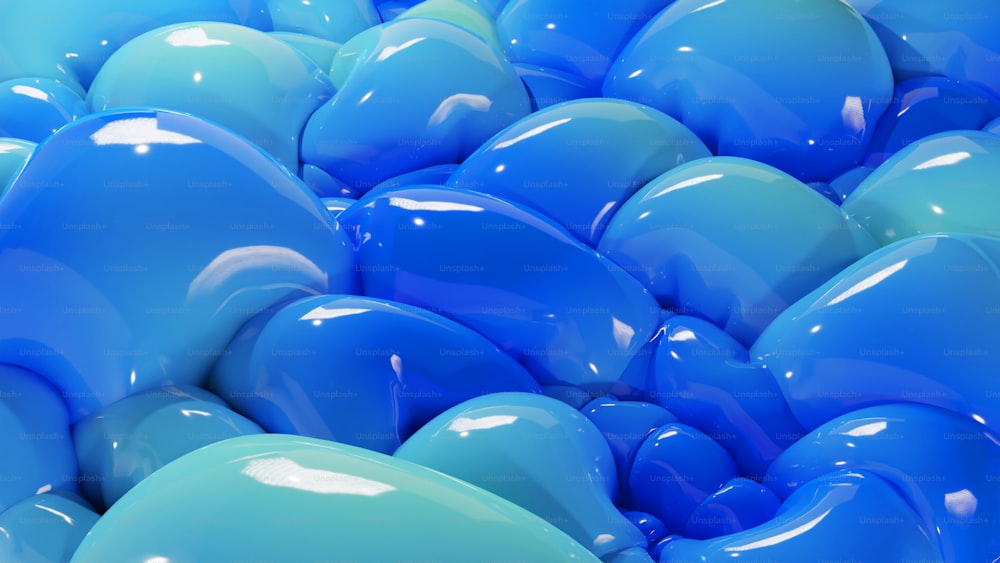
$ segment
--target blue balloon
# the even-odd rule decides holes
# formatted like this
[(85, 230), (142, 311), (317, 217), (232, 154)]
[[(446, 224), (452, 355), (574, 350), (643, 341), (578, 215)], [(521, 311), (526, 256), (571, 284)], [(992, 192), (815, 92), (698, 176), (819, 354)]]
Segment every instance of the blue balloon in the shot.
[(338, 217), (359, 244), (357, 254), (365, 294), (419, 306), (457, 321), (483, 334), (519, 362), (543, 385), (572, 385), (594, 394), (612, 393), (624, 398), (639, 397), (644, 386), (652, 339), (659, 324), (660, 308), (639, 282), (546, 218), (501, 199), (471, 191), (432, 186), (398, 189), (361, 200)]
[(808, 431), (858, 408), (894, 402), (915, 402), (945, 408), (981, 422), (996, 431), (1000, 426), (1000, 403), (995, 399), (1000, 393), (1000, 356), (997, 352), (996, 335), (1000, 333), (1000, 238), (961, 234), (942, 234), (916, 237), (893, 243), (865, 257), (789, 308), (769, 326), (750, 350), (750, 357), (771, 371), (796, 418)]
[(73, 122), (42, 143), (0, 202), (0, 224), (20, 224), (20, 228), (0, 231), (0, 277), (7, 283), (0, 295), (0, 308), (13, 311), (0, 317), (0, 362), (20, 365), (49, 379), (66, 397), (73, 420), (140, 390), (171, 384), (203, 383), (209, 370), (240, 326), (262, 308), (306, 295), (354, 291), (358, 285), (351, 243), (317, 197), (269, 156), (232, 133), (191, 116), (155, 110), (135, 110), (88, 116)]
[(739, 157), (716, 157), (687, 163), (659, 176), (632, 196), (613, 218), (596, 249), (643, 282), (665, 308), (711, 321), (748, 347), (775, 318), (791, 304), (876, 247), (868, 235), (857, 224), (846, 218), (837, 206), (798, 181), (773, 167)]
[(371, 194), (383, 192), (398, 188), (416, 185), (445, 185), (454, 173), (458, 166), (457, 164), (443, 164), (429, 167), (402, 174), (386, 180), (378, 184), (366, 193)]
[(695, 539), (709, 539), (750, 529), (764, 524), (775, 516), (781, 505), (781, 500), (767, 487), (755, 481), (740, 476), (729, 481), (721, 488), (707, 497), (693, 511), (687, 521), (683, 533), (684, 537)]
[(930, 135), (953, 130), (979, 129), (996, 117), (1000, 116), (1000, 98), (987, 91), (967, 83), (936, 76), (915, 78), (897, 84), (891, 104), (876, 127), (871, 143), (868, 148), (865, 166), (877, 167), (902, 148)]
[(24, 563), (49, 563), (53, 561), (67, 561), (72, 557), (82, 540), (100, 517), (82, 500), (70, 494), (47, 492), (26, 499), (15, 504), (0, 513), (0, 560)]
[(518, 393), (501, 393), (471, 399), (443, 413), (418, 431), (397, 450), (393, 457), (417, 463), (488, 490), (530, 511), (557, 526), (603, 560), (631, 548), (647, 546), (645, 536), (611, 504), (617, 499), (617, 477), (611, 453), (599, 430), (575, 409), (548, 397)]
[(697, 561), (704, 563), (720, 563), (743, 559), (747, 561), (807, 561), (828, 559), (834, 561), (918, 561), (932, 563), (945, 563), (931, 538), (932, 533), (890, 484), (869, 472), (861, 471), (840, 471), (820, 477), (806, 484), (785, 501), (775, 518), (764, 524), (741, 532), (709, 540), (678, 539), (665, 544), (660, 557), (661, 562)]
[(855, 411), (827, 423), (787, 450), (770, 468), (766, 481), (783, 498), (801, 489), (807, 482), (839, 469), (866, 471), (877, 475), (889, 482), (916, 512), (934, 542), (947, 562), (988, 561), (1000, 553), (1000, 538), (996, 533), (996, 522), (1000, 515), (1000, 438), (978, 422), (942, 409), (916, 404), (888, 404)]
[(480, 191), (536, 209), (553, 219), (586, 244), (595, 246), (617, 210), (630, 196), (651, 180), (680, 164), (711, 155), (698, 138), (676, 120), (648, 107), (620, 100), (587, 99), (567, 102), (539, 111), (507, 128), (483, 145), (461, 164), (447, 185)]
[(102, 511), (111, 506), (134, 486), (168, 463), (203, 446), (238, 436), (264, 433), (258, 425), (230, 410), (221, 399), (197, 387), (184, 386), (151, 389), (134, 394), (95, 412), (74, 424), (73, 439), (80, 464), (80, 480), (83, 493), (94, 506)]
[(741, 475), (761, 480), (771, 462), (789, 446), (803, 436), (804, 431), (791, 412), (770, 372), (762, 366), (748, 363), (748, 352), (744, 347), (710, 323), (694, 317), (678, 315), (667, 320), (662, 328), (664, 333), (654, 357), (647, 386), (647, 393), (651, 400), (667, 408), (685, 424), (704, 432), (726, 449), (736, 462)]
[[(10, 180), (14, 178), (30, 157), (36, 147), (36, 143), (20, 139), (0, 137), (0, 199), (5, 194)], [(0, 229), (20, 228), (16, 223), (6, 227), (0, 226)]]
[(372, 26), (382, 23), (379, 13), (372, 0), (310, 0), (306, 2), (299, 0), (265, 0), (274, 31), (299, 33), (342, 44), (358, 33)]
[(416, 18), (399, 20), (372, 28), (344, 44), (330, 71), (334, 84), (344, 81), (337, 94), (310, 117), (302, 136), (302, 162), (320, 167), (361, 194), (393, 176), (440, 164), (458, 163), (478, 148), (483, 142), (530, 111), (530, 101), (521, 80), (503, 55), (476, 35), (456, 25), (435, 19)]
[(335, 219), (343, 211), (358, 201), (349, 198), (333, 197), (321, 198), (321, 200), (326, 208)]
[(324, 73), (328, 72), (336, 55), (342, 46), (342, 44), (302, 33), (276, 31), (267, 33), (271, 37), (277, 39), (296, 49), (312, 61)]
[(38, 143), (66, 124), (88, 113), (85, 102), (76, 91), (66, 85), (50, 79), (19, 78), (0, 83), (0, 137), (11, 137)]
[[(77, 462), (69, 429), (70, 422), (64, 402), (57, 391), (35, 374), (7, 365), (0, 365), (0, 450), (3, 454), (0, 458), (0, 512), (31, 496), (49, 491), (62, 491), (75, 492), (77, 488)], [(9, 309), (5, 307), (0, 309), (6, 313)]]
[(64, 84), (81, 96), (85, 95), (98, 71), (111, 55), (130, 40), (148, 31), (170, 24), (195, 21), (232, 23), (266, 31), (273, 28), (264, 0), (174, 0), (170, 2), (136, 2), (132, 0), (96, 0), (85, 3), (67, 3), (61, 0), (38, 0), (30, 2), (4, 2), (0, 7), (0, 37), (4, 38), (4, 55), (0, 60), (0, 81), (25, 77), (50, 79)]
[(532, 112), (560, 103), (577, 99), (588, 98), (595, 98), (600, 96), (600, 86), (588, 83), (585, 79), (563, 72), (533, 65), (518, 63), (513, 66), (522, 80), (531, 98)]
[(287, 433), (332, 440), (391, 454), (407, 437), (438, 414), (470, 398), (503, 391), (539, 392), (538, 386), (527, 371), (482, 336), (450, 320), (412, 306), (368, 297), (342, 296), (317, 296), (296, 301), (274, 312), (267, 312), (247, 323), (230, 344), (213, 373), (211, 384), (218, 394), (270, 432)]
[(683, 122), (697, 134), (715, 154), (750, 158), (776, 167), (803, 181), (827, 181), (846, 169), (860, 164), (876, 123), (888, 105), (894, 88), (889, 62), (873, 30), (845, 3), (832, 0), (809, 1), (785, 0), (758, 2), (678, 0), (657, 15), (632, 39), (608, 73), (603, 89), (605, 96), (624, 98), (653, 106)]

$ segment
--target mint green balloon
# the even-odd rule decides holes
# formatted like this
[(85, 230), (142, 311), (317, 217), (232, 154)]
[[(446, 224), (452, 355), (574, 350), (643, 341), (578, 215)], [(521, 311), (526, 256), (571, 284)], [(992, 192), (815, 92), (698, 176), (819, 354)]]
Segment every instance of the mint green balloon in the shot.
[(1000, 135), (979, 131), (948, 131), (926, 137), (904, 148), (880, 166), (860, 184), (842, 205), (843, 210), (863, 226), (881, 246), (912, 236), (945, 232), (957, 232), (1000, 236)]
[(422, 17), (443, 20), (456, 24), (479, 36), (499, 50), (503, 50), (494, 20), (486, 10), (479, 5), (471, 1), (455, 0), (426, 0), (407, 10), (395, 19), (401, 19)]
[(418, 465), (356, 447), (291, 435), (270, 434), (238, 437), (201, 448), (170, 463), (131, 489), (99, 520), (77, 550), (72, 563), (211, 561), (397, 561), (408, 560), (462, 562), (485, 560), (547, 562), (598, 562), (587, 550), (552, 525), (513, 504), (479, 488)]

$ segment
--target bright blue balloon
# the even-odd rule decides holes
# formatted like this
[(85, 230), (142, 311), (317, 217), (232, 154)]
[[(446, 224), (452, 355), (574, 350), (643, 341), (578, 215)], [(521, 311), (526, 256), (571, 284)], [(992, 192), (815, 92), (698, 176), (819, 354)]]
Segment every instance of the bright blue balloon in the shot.
[(662, 521), (670, 532), (681, 533), (689, 517), (701, 502), (737, 475), (737, 469), (731, 457), (720, 445), (709, 436), (687, 425), (676, 423), (671, 423), (660, 427), (644, 441), (637, 453), (631, 469), (628, 485), (630, 498), (629, 507), (652, 514)]
[(876, 123), (890, 102), (893, 85), (890, 64), (872, 29), (846, 3), (835, 0), (770, 0), (766, 2), (737, 1), (678, 0), (661, 12), (633, 38), (608, 73), (603, 94), (648, 104), (682, 121), (697, 134), (715, 154), (745, 157), (770, 164), (803, 181), (825, 181), (861, 162)]
[(105, 514), (86, 537), (72, 559), (73, 563), (104, 563), (112, 561), (321, 561), (332, 557), (355, 561), (404, 561), (408, 559), (455, 562), (474, 561), (485, 557), (508, 561), (571, 561), (598, 563), (598, 559), (557, 528), (516, 505), (469, 484), (412, 463), (359, 448), (298, 436), (270, 434), (235, 438), (207, 446), (170, 463), (136, 486)]
[(996, 523), (1000, 515), (1000, 439), (980, 423), (946, 410), (915, 404), (889, 404), (855, 411), (827, 423), (787, 450), (769, 469), (767, 482), (782, 497), (788, 496), (811, 480), (840, 469), (868, 471), (889, 482), (916, 512), (947, 562), (988, 561), (1000, 553), (1000, 538), (996, 532)]
[(1000, 218), (996, 211), (1000, 206), (1000, 187), (995, 180), (1000, 171), (1000, 136), (976, 130), (939, 133), (919, 140), (900, 151), (865, 178), (842, 204), (842, 209), (865, 228), (881, 246), (917, 235), (944, 232), (976, 233), (1000, 236)]
[(169, 2), (137, 2), (133, 0), (96, 0), (84, 3), (59, 0), (33, 0), (29, 2), (3, 2), (0, 6), (0, 35), (3, 39), (4, 56), (0, 58), (0, 81), (21, 77), (44, 78), (61, 82), (83, 96), (97, 73), (108, 58), (128, 41), (148, 31), (170, 24), (197, 21), (234, 23), (269, 32), (273, 28), (264, 0), (173, 0)]
[(591, 87), (599, 87), (613, 61), (637, 31), (674, 0), (618, 0), (611, 2), (604, 0), (510, 0), (497, 17), (497, 27), (507, 56), (513, 63), (525, 63), (563, 72), (583, 78)]
[(258, 145), (293, 172), (298, 168), (300, 135), (310, 115), (333, 95), (334, 87), (322, 69), (297, 49), (263, 32), (230, 23), (196, 22), (163, 27), (139, 36), (118, 49), (101, 68), (88, 92), (87, 105), (93, 111), (136, 106), (151, 107), (189, 113), (227, 127)]
[(997, 71), (997, 63), (1000, 58), (1000, 36), (995, 32), (1000, 22), (1000, 6), (992, 0), (955, 0), (945, 3), (904, 0), (849, 0), (851, 4), (862, 14), (874, 30), (888, 55), (897, 82), (923, 76), (940, 76), (981, 86), (1000, 97), (1000, 75)]
[(349, 198), (329, 197), (321, 199), (326, 208), (332, 215), (335, 219), (343, 211), (358, 201)]
[(88, 113), (85, 102), (75, 90), (61, 83), (50, 79), (19, 78), (0, 83), (0, 137), (13, 137), (38, 143), (66, 124)]
[(310, 0), (306, 2), (299, 0), (265, 0), (274, 30), (278, 32), (295, 32), (342, 44), (358, 33), (370, 27), (381, 23), (381, 18), (372, 0)]
[[(521, 80), (502, 54), (474, 34), (454, 24), (432, 19), (417, 18), (400, 20), (374, 27), (344, 45), (330, 70), (335, 85), (345, 80), (333, 99), (315, 112), (306, 125), (302, 139), (302, 161), (318, 166), (361, 193), (394, 176), (434, 165), (461, 162), (486, 140), (530, 111), (530, 101)], [(338, 64), (347, 72), (339, 77)]]
[(20, 365), (45, 377), (64, 393), (73, 420), (135, 392), (168, 384), (199, 384), (241, 325), (263, 308), (310, 294), (355, 291), (357, 282), (352, 245), (317, 197), (260, 149), (219, 127), (190, 116), (154, 110), (138, 110), (88, 116), (71, 123), (43, 143), (0, 201), (0, 224), (20, 224), (21, 228), (0, 231), (0, 276), (6, 284), (0, 295), (0, 308), (13, 311), (0, 317), (0, 362)]
[[(8, 138), (0, 137), (0, 199), (6, 192), (6, 188), (9, 182), (21, 169), (30, 157), (36, 147), (36, 143), (20, 139)], [(5, 227), (0, 226), (0, 229), (20, 228), (16, 224)]]
[(111, 506), (134, 486), (168, 463), (203, 446), (238, 436), (264, 433), (258, 425), (234, 412), (218, 397), (197, 387), (165, 387), (138, 392), (93, 413), (75, 424), (73, 430), (73, 439), (80, 464), (80, 478), (82, 491), (91, 503), (101, 511)]
[(1000, 116), (1000, 98), (987, 91), (970, 84), (936, 76), (916, 78), (897, 84), (892, 102), (877, 126), (867, 152), (866, 166), (877, 167), (898, 151), (910, 144), (930, 135), (953, 130), (979, 129), (996, 117)]
[(332, 176), (315, 165), (307, 164), (300, 164), (298, 172), (298, 176), (302, 179), (303, 183), (307, 186), (317, 195), (322, 198), (333, 197), (357, 198), (359, 194), (357, 191), (349, 187), (342, 181)]
[(638, 528), (646, 538), (649, 546), (653, 545), (667, 535), (667, 530), (665, 524), (653, 515), (639, 511), (623, 511), (623, 515)]
[(843, 203), (850, 195), (876, 168), (864, 166), (859, 166), (848, 170), (829, 182), (830, 189), (838, 195), (838, 203)]
[[(454, 173), (458, 166), (457, 164), (443, 164), (429, 167), (402, 174), (386, 180), (373, 187), (368, 193), (371, 194), (387, 191), (398, 188), (419, 185), (445, 185)], [(465, 189), (474, 189), (476, 188), (461, 186)]]
[(638, 397), (644, 385), (649, 357), (648, 348), (659, 324), (660, 308), (636, 280), (546, 218), (501, 199), (471, 191), (431, 186), (399, 189), (361, 200), (338, 217), (359, 244), (357, 254), (365, 294), (422, 307), (457, 321), (483, 334), (519, 362), (543, 385), (572, 385), (594, 394), (613, 393), (623, 398)]
[(639, 401), (621, 401), (609, 398), (598, 398), (583, 406), (580, 410), (602, 433), (610, 446), (616, 464), (620, 489), (620, 497), (624, 503), (628, 503), (628, 478), (635, 456), (645, 439), (658, 428), (666, 424), (679, 421), (674, 415), (658, 405)]
[[(0, 458), (0, 512), (33, 495), (49, 491), (76, 491), (77, 461), (69, 429), (70, 422), (64, 402), (56, 390), (35, 374), (9, 365), (0, 365), (0, 450), (3, 454)], [(2, 307), (5, 314), (10, 308)]]
[(748, 363), (748, 352), (744, 347), (710, 323), (697, 318), (678, 315), (667, 320), (663, 327), (664, 334), (656, 351), (648, 380), (647, 393), (651, 400), (667, 408), (684, 423), (700, 430), (726, 448), (737, 464), (741, 475), (760, 480), (773, 460), (803, 435), (804, 431), (792, 414), (770, 372), (761, 366)]
[(446, 411), (420, 429), (397, 450), (394, 457), (414, 462), (481, 487), (523, 507), (557, 526), (603, 560), (624, 549), (647, 546), (643, 534), (622, 515), (612, 503), (617, 497), (617, 478), (612, 455), (600, 431), (581, 414), (563, 403), (547, 397), (520, 393), (502, 393), (475, 398)]
[(599, 85), (590, 84), (584, 79), (568, 73), (528, 64), (519, 63), (514, 66), (528, 91), (531, 99), (533, 112), (560, 103), (577, 99), (588, 98), (595, 98), (600, 96), (600, 89)]
[(721, 488), (707, 497), (696, 507), (688, 519), (683, 532), (684, 537), (695, 539), (707, 539), (735, 533), (761, 525), (772, 519), (781, 506), (781, 500), (767, 487), (755, 481), (740, 476), (729, 481)]
[(811, 481), (787, 499), (774, 519), (760, 526), (738, 533), (709, 540), (678, 539), (665, 544), (660, 557), (660, 563), (696, 561), (703, 563), (727, 563), (733, 561), (776, 561), (781, 562), (804, 561), (919, 561), (929, 563), (943, 563), (929, 530), (891, 485), (873, 474), (863, 471), (839, 471)]
[(212, 375), (211, 386), (238, 410), (271, 432), (295, 434), (331, 440), (390, 454), (416, 429), (447, 409), (469, 398), (504, 391), (539, 392), (538, 386), (527, 371), (482, 336), (450, 320), (415, 307), (372, 298), (348, 296), (318, 296), (300, 300), (251, 321), (236, 335)]
[(341, 44), (302, 33), (288, 32), (269, 32), (268, 35), (283, 42), (299, 51), (313, 62), (324, 72), (328, 72), (334, 58), (342, 46)]
[(8, 508), (0, 514), (0, 560), (22, 563), (50, 563), (54, 561), (68, 561), (73, 555), (80, 543), (99, 517), (83, 500), (67, 494), (47, 492), (30, 497)]
[(910, 238), (885, 247), (863, 258), (788, 309), (770, 325), (750, 350), (750, 357), (769, 368), (798, 421), (808, 430), (862, 407), (895, 402), (913, 402), (943, 407), (983, 423), (996, 431), (1000, 426), (1000, 381), (1000, 357), (995, 336), (1000, 334), (1000, 238), (960, 234), (942, 234)]
[(863, 229), (845, 217), (837, 206), (792, 177), (765, 164), (734, 157), (716, 157), (687, 163), (659, 176), (632, 196), (613, 218), (596, 249), (642, 281), (664, 307), (711, 321), (746, 346), (750, 346), (767, 325), (791, 304), (876, 247)]
[(491, 139), (465, 160), (448, 182), (449, 186), (471, 188), (533, 208), (553, 219), (586, 244), (595, 246), (617, 210), (630, 196), (651, 180), (680, 164), (711, 155), (698, 138), (676, 120), (648, 107), (620, 100), (587, 99), (568, 102), (547, 108), (517, 122)]

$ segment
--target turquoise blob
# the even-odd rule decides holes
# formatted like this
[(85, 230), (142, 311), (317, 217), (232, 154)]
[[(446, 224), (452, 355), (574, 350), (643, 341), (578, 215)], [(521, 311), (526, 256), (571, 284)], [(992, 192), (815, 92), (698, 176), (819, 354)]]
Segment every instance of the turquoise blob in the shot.
[(840, 469), (866, 471), (877, 475), (889, 482), (916, 512), (934, 542), (947, 562), (984, 561), (994, 557), (1000, 547), (995, 523), (1000, 516), (1000, 442), (996, 434), (976, 421), (942, 409), (917, 404), (887, 404), (855, 411), (827, 423), (788, 449), (770, 468), (766, 480), (781, 497), (788, 497), (811, 480)]
[(172, 384), (199, 384), (241, 325), (263, 308), (306, 295), (355, 291), (357, 282), (352, 244), (316, 196), (260, 149), (222, 128), (187, 115), (153, 110), (137, 110), (87, 116), (70, 124), (42, 143), (0, 202), (0, 223), (21, 227), (0, 231), (0, 278), (5, 279), (0, 308), (12, 312), (0, 316), (0, 362), (22, 366), (48, 379), (64, 394), (74, 420), (137, 391)]
[(836, 205), (800, 182), (771, 166), (736, 157), (717, 157), (690, 162), (661, 175), (633, 195), (614, 216), (596, 249), (643, 282), (665, 308), (711, 321), (746, 347), (752, 344), (761, 332), (788, 306), (876, 247), (858, 226), (845, 218)]
[(245, 27), (232, 24), (204, 22), (180, 24), (157, 29), (134, 39), (115, 52), (99, 71), (87, 96), (88, 107), (93, 111), (135, 106), (153, 107), (189, 113), (225, 126), (248, 139), (272, 155), (292, 172), (297, 170), (299, 159), (299, 136), (311, 114), (333, 95), (334, 89), (322, 70), (298, 50), (267, 34)]
[(83, 493), (94, 506), (102, 511), (111, 506), (129, 490), (167, 463), (203, 446), (237, 436), (264, 433), (257, 424), (231, 411), (221, 399), (199, 388), (187, 386), (152, 389), (134, 394), (95, 412), (74, 425), (73, 437), (80, 466), (80, 480)]
[(352, 37), (370, 27), (381, 23), (381, 18), (372, 0), (309, 0), (304, 2), (300, 0), (265, 0), (274, 31), (300, 33), (331, 42), (344, 43)]
[(169, 2), (137, 2), (129, 0), (96, 0), (84, 3), (68, 3), (62, 0), (34, 0), (30, 2), (4, 2), (0, 7), (0, 37), (4, 38), (4, 56), (0, 58), (0, 81), (26, 77), (50, 79), (64, 84), (81, 96), (85, 95), (98, 71), (111, 55), (133, 38), (159, 27), (183, 22), (209, 21), (230, 23), (270, 32), (272, 25), (264, 0), (173, 0)]
[(0, 83), (0, 137), (11, 137), (38, 143), (66, 124), (86, 114), (87, 110), (84, 100), (71, 88), (54, 80), (44, 79), (21, 78), (10, 80)]
[(340, 43), (318, 38), (301, 33), (285, 32), (270, 32), (268, 35), (283, 42), (299, 51), (313, 62), (318, 67), (325, 72), (329, 69), (334, 58), (342, 46)]
[(490, 137), (530, 112), (530, 102), (522, 81), (501, 53), (476, 35), (456, 25), (435, 19), (416, 18), (399, 20), (372, 28), (344, 44), (329, 72), (339, 91), (309, 119), (302, 136), (302, 162), (320, 167), (361, 193), (394, 176), (435, 165), (461, 162)]
[(613, 457), (600, 431), (583, 415), (560, 401), (543, 396), (518, 393), (502, 393), (471, 399), (443, 413), (420, 429), (397, 450), (394, 457), (414, 462), (486, 489), (528, 510), (557, 526), (603, 560), (631, 547), (647, 547), (642, 533), (618, 511), (612, 501), (617, 498), (617, 478)]
[(617, 210), (630, 196), (651, 180), (680, 164), (711, 155), (698, 138), (676, 120), (648, 107), (620, 100), (587, 99), (567, 102), (539, 111), (509, 127), (488, 141), (462, 163), (446, 185), (474, 189), (533, 208), (553, 219), (586, 244), (595, 246)]
[(962, 234), (941, 234), (908, 238), (869, 254), (790, 307), (770, 325), (750, 350), (751, 360), (768, 368), (795, 416), (807, 431), (862, 407), (899, 402), (913, 402), (941, 407), (978, 421), (997, 431), (1000, 427), (1000, 380), (1000, 356), (995, 335), (1000, 334), (1000, 238)]
[(47, 492), (25, 499), (0, 513), (0, 559), (20, 563), (50, 563), (54, 561), (69, 561), (85, 536), (100, 517), (83, 500), (69, 494)]
[(889, 104), (893, 90), (892, 72), (886, 54), (869, 24), (844, 2), (837, 0), (771, 0), (767, 2), (690, 0), (677, 0), (661, 12), (633, 37), (609, 71), (603, 89), (605, 96), (629, 99), (654, 107), (680, 120), (700, 137), (714, 154), (744, 157), (769, 164), (805, 182), (826, 181), (861, 162), (877, 122)]
[(554, 526), (507, 501), (471, 485), (411, 463), (358, 448), (304, 437), (271, 434), (236, 438), (207, 446), (172, 462), (132, 489), (96, 523), (73, 557), (73, 563), (144, 560), (256, 560), (309, 561), (335, 557), (363, 561), (416, 560), (471, 561), (485, 556), (502, 560), (598, 562), (589, 552)]
[(710, 540), (676, 539), (665, 544), (660, 555), (660, 562), (698, 561), (704, 563), (727, 563), (735, 560), (756, 561), (807, 561), (828, 559), (832, 561), (913, 561), (944, 563), (927, 529), (912, 510), (889, 483), (866, 471), (838, 471), (809, 482), (786, 500), (774, 519), (755, 528)]
[[(9, 183), (24, 166), (34, 151), (36, 144), (27, 140), (0, 137), (0, 199), (5, 194)], [(0, 230), (15, 229), (19, 228), (16, 223), (5, 227), (0, 226)]]
[(958, 232), (1000, 236), (1000, 185), (995, 181), (1000, 172), (1000, 135), (979, 131), (949, 131), (924, 138), (904, 148), (865, 178), (843, 203), (843, 210), (866, 229), (879, 244), (883, 246), (912, 236), (942, 232)]
[(366, 297), (344, 296), (318, 296), (298, 300), (276, 311), (269, 311), (247, 323), (234, 338), (212, 374), (211, 385), (222, 398), (270, 432), (295, 434), (325, 439), (391, 454), (408, 436), (437, 415), (469, 398), (504, 391), (539, 392), (538, 385), (525, 369), (483, 337), (461, 325), (430, 312), (399, 303)]
[(434, 186), (395, 189), (362, 199), (337, 218), (358, 244), (357, 257), (365, 295), (402, 302), (436, 312), (479, 332), (528, 369), (541, 385), (571, 385), (595, 396), (611, 393), (627, 399), (641, 397), (654, 336), (659, 325), (660, 308), (650, 294), (632, 277), (543, 216), (512, 203), (477, 192)]
[[(77, 462), (69, 429), (70, 422), (64, 402), (57, 391), (35, 374), (7, 365), (0, 365), (0, 450), (3, 454), (0, 458), (0, 512), (31, 496), (49, 491), (62, 491), (73, 492), (77, 490)], [(3, 307), (4, 314), (12, 309)]]

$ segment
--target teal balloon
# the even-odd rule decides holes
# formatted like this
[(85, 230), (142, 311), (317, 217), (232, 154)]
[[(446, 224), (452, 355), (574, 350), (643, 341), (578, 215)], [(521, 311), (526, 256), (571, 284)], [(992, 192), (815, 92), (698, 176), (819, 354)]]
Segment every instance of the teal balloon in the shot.
[(313, 112), (333, 95), (334, 89), (321, 68), (297, 49), (262, 32), (235, 24), (203, 22), (163, 27), (135, 38), (113, 54), (100, 70), (87, 96), (87, 103), (92, 112), (134, 106), (153, 107), (189, 113), (224, 126), (245, 137), (269, 153), (293, 173), (298, 168), (300, 133)]
[(298, 50), (326, 73), (329, 69), (334, 58), (339, 51), (342, 45), (339, 43), (315, 37), (301, 33), (287, 32), (269, 32), (269, 36), (279, 40)]
[(979, 131), (948, 131), (929, 136), (905, 147), (867, 176), (842, 204), (843, 210), (859, 223), (883, 246), (912, 236), (942, 232), (961, 232), (1000, 236), (1000, 185), (995, 181), (1000, 174), (1000, 135)]
[(78, 93), (68, 86), (50, 79), (32, 78), (19, 78), (0, 83), (0, 137), (9, 137), (22, 139), (38, 143), (66, 124), (88, 113), (85, 102)]
[(550, 524), (514, 504), (474, 486), (409, 462), (350, 446), (296, 436), (273, 434), (235, 438), (207, 446), (172, 462), (132, 489), (96, 523), (73, 557), (72, 563), (102, 563), (110, 561), (226, 561), (230, 560), (309, 561), (336, 558), (360, 561), (434, 560), (458, 563), (486, 558), (502, 560), (598, 562), (582, 546)]
[(992, 561), (1000, 551), (1000, 543), (996, 523), (1000, 516), (1000, 444), (997, 433), (991, 431), (977, 421), (947, 410), (917, 404), (897, 403), (861, 409), (837, 418), (814, 431), (785, 451), (771, 466), (764, 480), (780, 497), (787, 497), (811, 480), (840, 469), (866, 471), (877, 475), (889, 482), (916, 512), (947, 562)]
[(0, 560), (21, 563), (50, 563), (54, 561), (69, 561), (85, 536), (100, 517), (82, 500), (71, 494), (46, 492), (28, 498), (9, 507), (0, 514)]
[(659, 559), (660, 563), (678, 563), (694, 561), (702, 563), (727, 563), (733, 561), (861, 561), (865, 562), (916, 561), (931, 563), (944, 563), (928, 529), (892, 486), (877, 476), (865, 471), (840, 471), (825, 475), (806, 484), (785, 501), (774, 518), (759, 526), (737, 533), (708, 540), (675, 539), (664, 546)]
[(745, 346), (751, 345), (761, 332), (786, 308), (876, 247), (865, 232), (844, 216), (836, 205), (789, 175), (765, 164), (737, 157), (716, 157), (689, 162), (656, 178), (632, 196), (614, 216), (596, 249), (644, 283), (664, 308), (709, 320)]
[[(36, 143), (20, 139), (0, 137), (0, 199), (6, 192), (6, 187), (25, 164), (31, 155), (36, 145)], [(11, 225), (6, 228), (18, 228), (15, 226)], [(4, 229), (1, 225), (0, 229)]]
[(274, 31), (300, 33), (324, 40), (343, 44), (352, 37), (370, 27), (381, 23), (381, 18), (372, 0), (265, 0)]
[(232, 411), (221, 399), (197, 387), (186, 386), (152, 389), (139, 392), (99, 410), (73, 425), (73, 438), (80, 466), (80, 482), (83, 493), (96, 508), (103, 510), (111, 506), (132, 487), (169, 462), (203, 446), (237, 436), (264, 433), (257, 424)]
[(614, 505), (618, 492), (617, 474), (612, 453), (600, 430), (578, 411), (560, 401), (544, 396), (520, 393), (499, 393), (469, 400), (441, 414), (410, 437), (394, 454), (396, 458), (412, 461), (486, 489), (540, 516), (560, 528), (605, 561), (619, 552), (635, 547), (646, 547), (646, 538)]
[(485, 7), (481, 6), (474, 0), (426, 0), (415, 5), (396, 17), (396, 21), (411, 18), (426, 18), (437, 19), (455, 24), (475, 34), (498, 50), (502, 50), (500, 38), (497, 32), (495, 21)]
[(659, 175), (681, 164), (712, 155), (702, 142), (678, 121), (654, 109), (628, 101), (590, 98), (551, 106), (520, 120), (492, 138), (466, 159), (447, 182), (448, 186), (480, 191), (530, 207), (553, 219), (590, 247), (596, 246), (613, 216), (630, 196)]

